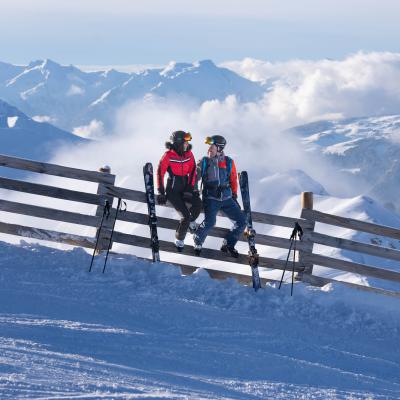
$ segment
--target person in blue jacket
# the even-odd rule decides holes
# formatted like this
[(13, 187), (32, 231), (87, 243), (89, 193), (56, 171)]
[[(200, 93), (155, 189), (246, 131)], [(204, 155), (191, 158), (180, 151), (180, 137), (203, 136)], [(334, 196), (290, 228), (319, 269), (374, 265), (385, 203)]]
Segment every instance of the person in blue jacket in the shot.
[(202, 245), (207, 236), (210, 229), (215, 226), (217, 213), (221, 211), (235, 223), (229, 233), (224, 240), (221, 250), (236, 258), (240, 255), (235, 246), (246, 225), (245, 216), (240, 207), (237, 198), (238, 183), (236, 169), (234, 160), (224, 154), (224, 149), (226, 145), (226, 139), (218, 134), (207, 138), (205, 143), (209, 145), (208, 156), (203, 157), (198, 163), (197, 180), (197, 186), (200, 180), (205, 218), (194, 233), (195, 253), (199, 255), (202, 249)]

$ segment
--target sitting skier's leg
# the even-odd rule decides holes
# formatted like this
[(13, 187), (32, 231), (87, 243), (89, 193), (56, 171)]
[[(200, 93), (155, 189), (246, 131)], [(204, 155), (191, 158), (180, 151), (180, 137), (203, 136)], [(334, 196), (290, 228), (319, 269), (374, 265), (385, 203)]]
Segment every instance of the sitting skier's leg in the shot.
[(235, 223), (232, 228), (226, 237), (222, 246), (221, 250), (230, 252), (234, 257), (238, 256), (238, 252), (236, 251), (235, 246), (240, 236), (243, 232), (246, 225), (245, 215), (240, 208), (236, 202), (231, 198), (230, 198), (222, 202), (221, 211), (230, 219)]
[(196, 231), (193, 237), (194, 239), (195, 245), (200, 246), (200, 250), (202, 245), (208, 234), (209, 230), (215, 226), (216, 222), (216, 217), (218, 212), (220, 208), (221, 202), (217, 200), (211, 199), (206, 199), (204, 202), (204, 208), (205, 218)]
[(200, 195), (198, 191), (189, 191), (184, 193), (183, 197), (187, 207), (188, 207), (190, 214), (190, 219), (189, 230), (191, 234), (194, 234), (197, 229), (199, 225), (199, 224), (195, 222), (199, 215), (201, 211), (202, 207), (202, 201), (200, 197)]
[(170, 202), (178, 213), (180, 215), (181, 219), (176, 230), (176, 246), (183, 249), (184, 241), (190, 223), (191, 217), (190, 212), (186, 205), (181, 193), (172, 191), (167, 193), (167, 197)]

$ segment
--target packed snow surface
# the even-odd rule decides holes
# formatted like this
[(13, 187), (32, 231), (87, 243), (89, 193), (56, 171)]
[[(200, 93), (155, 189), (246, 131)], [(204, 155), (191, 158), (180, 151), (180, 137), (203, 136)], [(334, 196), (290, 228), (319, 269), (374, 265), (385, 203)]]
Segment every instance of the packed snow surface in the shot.
[(183, 278), (177, 268), (163, 263), (155, 264), (129, 256), (112, 254), (105, 274), (101, 273), (103, 257), (97, 257), (93, 270), (89, 274), (90, 255), (81, 249), (63, 251), (23, 242), (18, 246), (0, 242), (0, 384), (0, 398), (37, 399), (163, 398), (184, 399), (398, 399), (400, 395), (400, 350), (398, 344), (400, 321), (398, 300), (333, 286), (318, 289), (296, 284), (293, 298), (287, 286), (280, 291), (271, 286), (257, 292), (232, 280), (218, 281), (210, 279), (204, 270)]

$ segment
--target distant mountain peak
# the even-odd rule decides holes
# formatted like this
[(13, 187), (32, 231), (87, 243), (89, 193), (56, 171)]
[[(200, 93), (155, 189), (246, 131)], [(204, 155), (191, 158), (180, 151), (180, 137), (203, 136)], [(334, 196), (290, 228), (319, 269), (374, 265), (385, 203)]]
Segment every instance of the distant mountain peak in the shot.
[(217, 67), (213, 61), (209, 59), (205, 59), (207, 60), (202, 60), (197, 63), (198, 66), (202, 68), (217, 68)]
[(193, 68), (193, 64), (187, 63), (179, 63), (175, 61), (170, 61), (167, 65), (160, 73), (161, 76), (171, 76), (179, 74), (191, 68)]

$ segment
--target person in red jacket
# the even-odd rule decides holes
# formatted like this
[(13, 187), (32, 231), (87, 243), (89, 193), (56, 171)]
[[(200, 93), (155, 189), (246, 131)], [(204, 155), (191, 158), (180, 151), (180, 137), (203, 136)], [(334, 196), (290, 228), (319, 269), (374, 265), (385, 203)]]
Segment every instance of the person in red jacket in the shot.
[[(158, 190), (157, 201), (159, 205), (166, 204), (167, 199), (171, 203), (180, 215), (181, 219), (176, 231), (176, 236), (175, 245), (179, 251), (183, 251), (184, 243), (188, 228), (192, 231), (196, 230), (197, 225), (195, 221), (199, 215), (201, 210), (201, 200), (199, 195), (199, 191), (195, 189), (196, 177), (196, 164), (189, 141), (192, 139), (191, 134), (183, 131), (174, 131), (170, 137), (170, 141), (165, 143), (167, 150), (164, 154), (159, 163), (157, 171), (157, 186)], [(164, 187), (164, 178), (166, 173), (168, 173), (167, 185)], [(190, 203), (190, 208), (186, 205)]]

